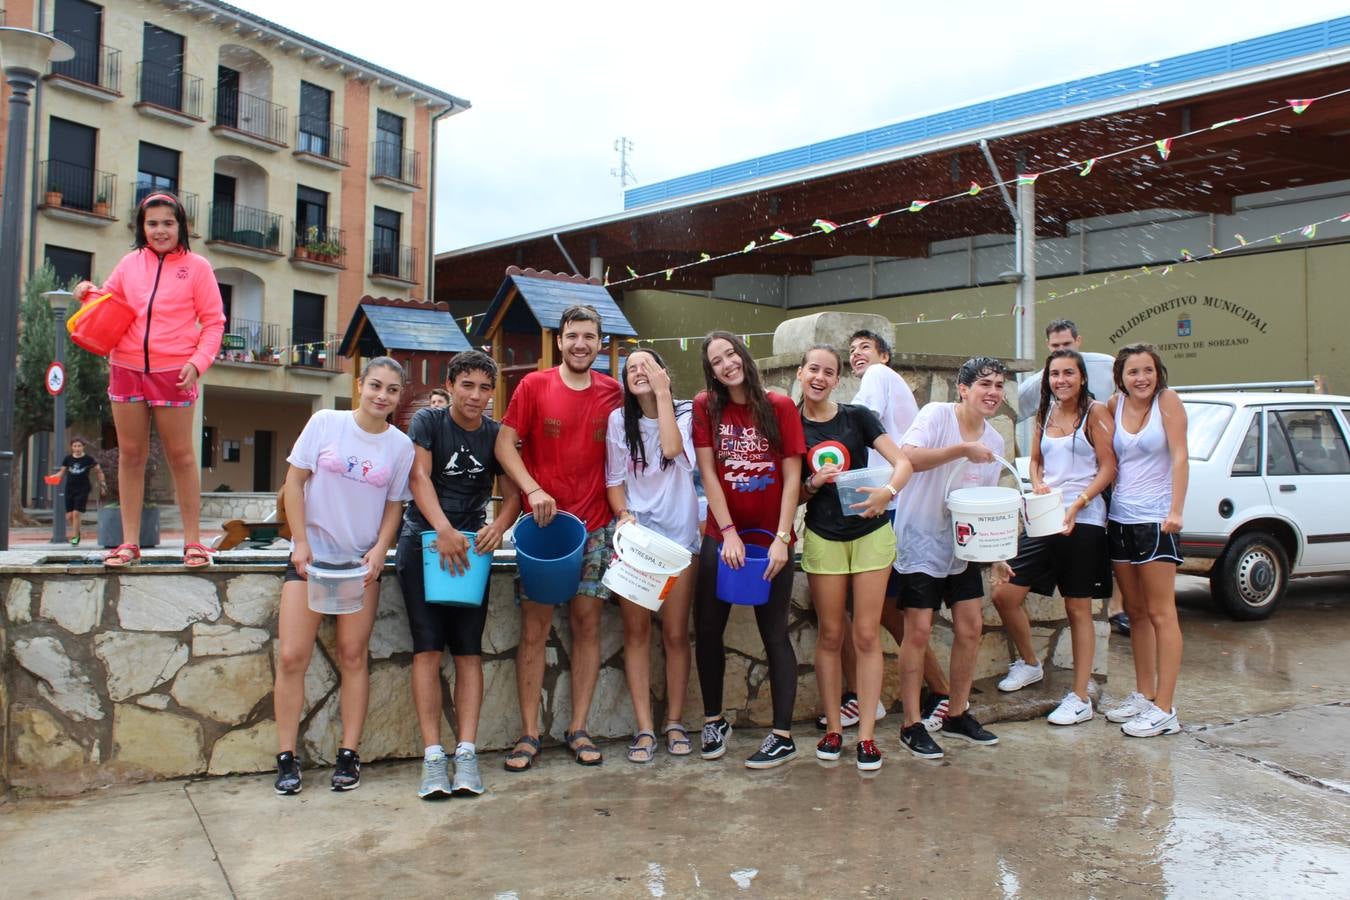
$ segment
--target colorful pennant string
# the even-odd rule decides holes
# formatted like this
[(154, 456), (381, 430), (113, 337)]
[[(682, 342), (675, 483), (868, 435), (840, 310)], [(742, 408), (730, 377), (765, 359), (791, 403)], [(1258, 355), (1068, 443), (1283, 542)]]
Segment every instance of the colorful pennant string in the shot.
[(908, 208), (908, 212), (917, 213), (930, 204), (930, 201), (924, 200), (913, 200)]
[(823, 218), (818, 218), (812, 223), (812, 227), (816, 228), (826, 234), (831, 233), (839, 227), (837, 223)]
[(875, 228), (880, 221), (882, 216), (879, 214), (870, 217), (866, 220), (867, 228)]
[(1085, 177), (1090, 174), (1097, 161), (1098, 160), (1094, 157), (1081, 164), (1080, 165), (1079, 177)]
[(791, 241), (794, 237), (792, 234), (782, 229), (779, 229), (774, 231), (770, 237), (770, 240), (775, 241)]
[(1041, 173), (1019, 173), (1016, 179), (1016, 184), (1019, 186), (1025, 186), (1034, 185)]
[(1170, 157), (1173, 138), (1165, 138), (1155, 141), (1155, 145), (1159, 155), (1162, 160), (1166, 160)]
[(972, 181), (967, 192), (967, 196), (977, 196), (981, 191), (981, 187), (978, 182)]
[(1300, 115), (1308, 109), (1317, 98), (1311, 99), (1293, 99), (1287, 100), (1287, 102), (1295, 114)]

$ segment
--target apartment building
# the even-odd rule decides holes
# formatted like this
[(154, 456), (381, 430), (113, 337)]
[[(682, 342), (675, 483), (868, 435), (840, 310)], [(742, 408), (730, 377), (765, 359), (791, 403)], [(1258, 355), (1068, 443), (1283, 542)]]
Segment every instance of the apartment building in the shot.
[(49, 259), (62, 279), (77, 275), (101, 280), (130, 247), (137, 203), (151, 191), (170, 191), (182, 198), (190, 217), (193, 249), (210, 259), (221, 287), (228, 324), (220, 356), (204, 381), (201, 401), (203, 490), (274, 491), (283, 479), (286, 453), (313, 410), (350, 405), (351, 383), (335, 350), (363, 295), (421, 299), (430, 293), (434, 159), (437, 121), (469, 108), (469, 103), (224, 3), (190, 0), (7, 0), (5, 24), (50, 32), (76, 49), (73, 60), (52, 65), (35, 95), (32, 143), (32, 222), (23, 257), (30, 271)]

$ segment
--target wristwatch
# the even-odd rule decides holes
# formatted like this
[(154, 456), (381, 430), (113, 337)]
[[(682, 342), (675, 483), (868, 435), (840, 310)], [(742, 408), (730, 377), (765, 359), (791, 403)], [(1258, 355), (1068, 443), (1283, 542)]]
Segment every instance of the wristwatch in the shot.
[(778, 539), (782, 540), (784, 544), (790, 546), (791, 542), (791, 536), (789, 532), (783, 531), (778, 531), (775, 536)]
[(899, 490), (890, 484), (888, 482), (885, 486), (889, 491), (892, 497), (894, 498), (898, 496)]

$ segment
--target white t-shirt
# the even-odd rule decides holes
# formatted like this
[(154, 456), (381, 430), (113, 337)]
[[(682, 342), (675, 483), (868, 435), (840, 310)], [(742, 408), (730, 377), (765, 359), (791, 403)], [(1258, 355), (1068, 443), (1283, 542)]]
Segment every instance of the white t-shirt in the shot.
[(312, 473), (305, 485), (306, 536), (315, 560), (330, 563), (357, 562), (377, 541), (386, 502), (411, 500), (408, 480), (415, 450), (408, 436), (392, 426), (379, 434), (367, 433), (356, 424), (352, 411), (320, 410), (309, 420), (289, 455), (289, 464)]
[[(878, 415), (885, 433), (899, 445), (918, 413), (918, 406), (911, 389), (901, 375), (887, 365), (878, 363), (870, 366), (864, 371), (859, 388), (851, 402), (866, 407)], [(868, 467), (888, 467), (892, 465), (875, 449), (868, 448)], [(893, 509), (899, 500), (893, 500), (887, 507)]]
[(627, 506), (641, 524), (693, 551), (698, 552), (699, 536), (698, 501), (694, 485), (695, 451), (692, 436), (692, 404), (686, 401), (676, 403), (676, 421), (683, 444), (683, 453), (663, 469), (658, 420), (644, 417), (638, 422), (646, 465), (638, 470), (629, 452), (625, 436), (622, 406), (611, 412), (607, 424), (606, 487), (624, 485), (626, 490)]
[[(1096, 400), (1105, 402), (1115, 390), (1113, 370), (1115, 357), (1106, 354), (1095, 352), (1081, 352), (1087, 369), (1088, 389)], [(1039, 406), (1042, 380), (1044, 376), (1044, 370), (1024, 379), (1018, 386), (1018, 419), (1025, 420), (1034, 417)]]
[[(975, 464), (958, 460), (930, 470), (915, 473), (899, 496), (895, 522), (898, 554), (893, 568), (900, 573), (922, 572), (938, 579), (964, 571), (967, 562), (956, 558), (950, 515), (946, 505), (947, 480), (959, 465), (961, 472), (952, 481), (951, 488), (997, 485), (1003, 468), (997, 463)], [(900, 445), (932, 449), (941, 449), (963, 442), (953, 403), (930, 403), (922, 407)], [(1004, 440), (986, 420), (979, 442), (1001, 457), (1004, 451)]]

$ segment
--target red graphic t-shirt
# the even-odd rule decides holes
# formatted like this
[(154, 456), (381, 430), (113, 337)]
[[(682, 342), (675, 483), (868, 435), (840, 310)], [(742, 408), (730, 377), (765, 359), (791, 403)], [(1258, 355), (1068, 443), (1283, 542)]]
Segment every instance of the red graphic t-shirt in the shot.
[[(729, 402), (723, 411), (715, 441), (706, 391), (701, 393), (694, 400), (693, 438), (695, 447), (713, 448), (717, 477), (724, 493), (732, 519), (740, 531), (753, 528), (777, 532), (782, 497), (781, 457), (802, 456), (806, 451), (801, 419), (795, 406), (787, 396), (770, 391), (768, 395), (777, 419), (782, 445), (781, 453), (774, 453), (765, 437), (760, 435), (750, 406)], [(706, 534), (715, 538), (719, 537), (720, 528), (710, 513), (705, 528)]]
[[(563, 382), (557, 368), (527, 374), (514, 391), (502, 423), (515, 429), (522, 440), (521, 455), (531, 476), (556, 500), (558, 508), (578, 516), (590, 532), (607, 524), (612, 517), (605, 489), (606, 432), (609, 413), (621, 405), (622, 395), (618, 382), (606, 375), (591, 370), (591, 385), (583, 391), (572, 390)], [(522, 509), (530, 510), (528, 498), (522, 494)]]

